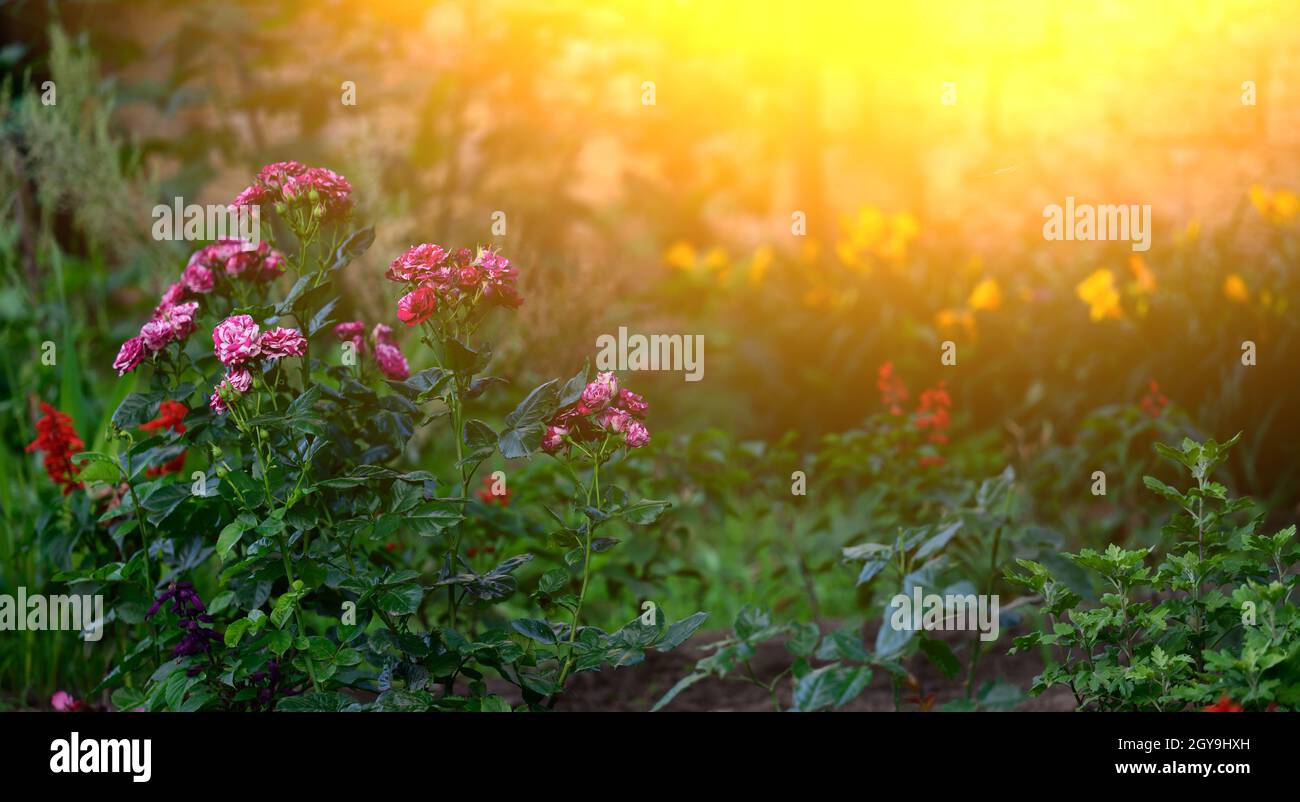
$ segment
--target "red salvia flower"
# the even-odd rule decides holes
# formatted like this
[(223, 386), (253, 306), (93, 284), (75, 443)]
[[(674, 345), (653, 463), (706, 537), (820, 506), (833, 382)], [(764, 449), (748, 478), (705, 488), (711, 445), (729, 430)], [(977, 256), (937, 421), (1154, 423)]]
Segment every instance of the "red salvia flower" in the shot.
[(928, 429), (930, 442), (938, 444), (948, 443), (947, 430), (950, 424), (949, 410), (951, 406), (951, 399), (946, 390), (944, 381), (940, 381), (935, 387), (923, 391), (920, 397), (914, 424), (918, 430), (923, 431)]
[(84, 450), (84, 443), (78, 436), (67, 414), (59, 411), (42, 401), (39, 405), (44, 415), (36, 424), (38, 434), (35, 440), (26, 447), (27, 454), (38, 450), (45, 453), (44, 466), (51, 480), (62, 487), (65, 496), (75, 488), (81, 488), (82, 484), (74, 479), (79, 470), (71, 461), (72, 455)]
[(1225, 693), (1216, 703), (1204, 708), (1204, 712), (1243, 712), (1243, 707), (1232, 701)]
[[(187, 428), (182, 421), (189, 411), (185, 405), (175, 401), (165, 400), (160, 405), (159, 416), (153, 420), (141, 425), (140, 429), (144, 431), (169, 430), (179, 434), (186, 432)], [(159, 466), (150, 466), (145, 473), (150, 478), (182, 472), (185, 461), (186, 453), (182, 452), (176, 456)]]
[(895, 374), (892, 362), (885, 362), (878, 370), (877, 387), (880, 393), (881, 400), (890, 410), (892, 415), (902, 415), (904, 411), (901, 404), (908, 399), (908, 394), (902, 379)]
[(1156, 380), (1152, 379), (1148, 382), (1149, 390), (1147, 394), (1141, 399), (1140, 404), (1142, 410), (1153, 417), (1159, 417), (1170, 400), (1165, 395), (1160, 392), (1159, 384)]
[(496, 503), (503, 507), (509, 506), (510, 492), (507, 488), (503, 493), (499, 494), (493, 493), (495, 481), (492, 476), (485, 476), (481, 487), (476, 493), (477, 498), (485, 504), (489, 504)]

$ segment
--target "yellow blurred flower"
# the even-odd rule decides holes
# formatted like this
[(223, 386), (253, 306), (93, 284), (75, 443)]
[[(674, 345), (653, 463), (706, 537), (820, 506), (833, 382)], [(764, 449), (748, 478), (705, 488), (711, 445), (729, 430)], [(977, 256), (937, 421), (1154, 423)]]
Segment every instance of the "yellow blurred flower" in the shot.
[(704, 266), (708, 269), (715, 271), (725, 269), (729, 264), (729, 258), (726, 250), (721, 247), (713, 247), (706, 252), (703, 261)]
[(1118, 290), (1116, 289), (1114, 275), (1109, 269), (1102, 268), (1096, 270), (1076, 286), (1076, 295), (1089, 306), (1090, 319), (1095, 322), (1108, 318), (1121, 318), (1123, 314)]
[(919, 232), (919, 221), (909, 212), (899, 212), (887, 217), (875, 206), (864, 206), (852, 217), (845, 215), (840, 218), (841, 235), (835, 246), (836, 254), (844, 265), (861, 270), (869, 269), (871, 257), (899, 263), (905, 258), (909, 244), (914, 240)]
[(936, 326), (943, 331), (952, 331), (960, 328), (970, 337), (974, 338), (975, 330), (975, 321), (973, 313), (969, 309), (945, 308), (936, 313), (935, 318)]
[(979, 282), (972, 291), (966, 304), (974, 311), (995, 311), (1000, 308), (1002, 301), (1002, 296), (1000, 288), (995, 278), (988, 277)]
[(679, 270), (684, 270), (692, 268), (697, 260), (696, 250), (690, 243), (682, 240), (675, 243), (664, 253), (663, 260), (668, 267)]
[(1279, 225), (1288, 223), (1300, 213), (1300, 196), (1289, 190), (1272, 190), (1259, 185), (1252, 185), (1247, 192), (1252, 204), (1256, 209), (1268, 222)]
[(1237, 303), (1246, 303), (1249, 299), (1249, 291), (1245, 282), (1238, 274), (1232, 273), (1227, 276), (1223, 285), (1223, 292), (1226, 298)]

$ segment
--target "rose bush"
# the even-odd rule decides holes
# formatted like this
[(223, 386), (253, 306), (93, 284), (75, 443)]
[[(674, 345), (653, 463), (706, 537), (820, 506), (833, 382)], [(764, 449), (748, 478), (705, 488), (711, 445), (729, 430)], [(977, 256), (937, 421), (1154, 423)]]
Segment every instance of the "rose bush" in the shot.
[[(637, 664), (648, 649), (672, 650), (699, 628), (703, 612), (669, 624), (660, 610), (639, 614), (611, 633), (582, 621), (597, 555), (616, 547), (610, 529), (653, 524), (670, 504), (632, 497), (612, 480), (631, 452), (649, 443), (646, 401), (609, 373), (546, 382), (530, 391), (497, 429), (473, 414), (476, 399), (505, 380), (485, 374), (493, 352), (477, 335), (490, 313), (522, 305), (515, 266), (495, 251), (420, 244), (393, 259), (385, 277), (401, 285), (393, 316), (417, 335), (431, 367), (414, 370), (392, 326), (333, 320), (336, 276), (370, 246), (374, 230), (355, 226), (350, 183), (332, 171), (284, 161), (266, 166), (233, 203), (272, 207), (293, 241), (275, 243), (273, 225), (259, 244), (223, 240), (197, 250), (138, 334), (123, 344), (113, 366), (121, 374), (144, 370), (150, 387), (126, 395), (113, 416), (113, 449), (87, 452), (66, 417), (49, 407), (38, 440), (52, 478), (70, 492), (88, 483), (109, 488), (94, 522), (114, 544), (114, 559), (94, 559), (63, 572), (60, 579), (110, 594), (112, 617), (134, 633), (132, 644), (101, 684), (118, 707), (152, 710), (492, 710), (553, 708), (574, 673)], [(505, 555), (486, 542), (504, 522), (521, 532), (539, 527), (511, 505), (509, 492), (470, 492), (481, 465), (498, 453), (508, 461), (550, 455), (572, 483), (569, 508), (543, 510), (557, 564), (528, 578), (536, 587), (521, 590), (519, 575), (536, 557), (525, 551)], [(424, 428), (442, 429), (455, 456), (450, 477), (403, 466), (421, 457), (412, 436)], [(285, 273), (295, 279), (282, 298), (275, 296)], [(211, 348), (193, 332), (211, 331)]]

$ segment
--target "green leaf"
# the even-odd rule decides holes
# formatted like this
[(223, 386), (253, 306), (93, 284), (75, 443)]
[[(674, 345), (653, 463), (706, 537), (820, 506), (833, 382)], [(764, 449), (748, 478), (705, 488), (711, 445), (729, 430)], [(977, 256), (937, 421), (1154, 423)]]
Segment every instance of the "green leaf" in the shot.
[(872, 678), (872, 670), (864, 666), (850, 667), (837, 664), (831, 664), (808, 673), (795, 684), (793, 701), (795, 709), (801, 711), (813, 711), (829, 706), (839, 707), (851, 701), (863, 692)]
[(949, 678), (954, 678), (960, 673), (961, 665), (947, 643), (940, 640), (922, 637), (920, 643), (920, 648), (934, 666)]
[(421, 504), (403, 516), (411, 531), (421, 536), (430, 537), (441, 533), (446, 529), (454, 526), (463, 520), (464, 516), (460, 509), (450, 502), (436, 500)]
[(249, 521), (242, 517), (226, 525), (219, 534), (216, 548), (218, 555), (223, 562), (227, 561), (229, 555), (244, 533), (250, 528)]
[(140, 393), (136, 392), (126, 396), (113, 414), (111, 421), (112, 425), (121, 429), (129, 429), (134, 428), (157, 417), (159, 405), (164, 398), (163, 392)]
[(342, 269), (365, 253), (373, 243), (375, 238), (375, 230), (373, 226), (367, 226), (351, 233), (340, 245), (336, 251), (334, 260), (327, 270), (331, 273)]
[(668, 626), (663, 636), (656, 645), (657, 651), (666, 652), (676, 648), (682, 644), (697, 632), (699, 628), (707, 617), (707, 613), (700, 611), (686, 618), (673, 623)]
[(555, 645), (558, 641), (556, 634), (547, 622), (534, 619), (516, 619), (511, 622), (512, 629), (530, 639), (546, 645)]

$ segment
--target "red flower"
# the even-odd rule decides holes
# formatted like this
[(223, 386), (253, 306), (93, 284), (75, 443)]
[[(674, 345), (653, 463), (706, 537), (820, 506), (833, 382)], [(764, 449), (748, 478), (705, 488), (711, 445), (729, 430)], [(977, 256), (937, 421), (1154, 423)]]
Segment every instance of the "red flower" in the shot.
[(27, 454), (37, 450), (45, 452), (44, 466), (51, 480), (62, 487), (65, 496), (75, 488), (81, 488), (82, 484), (74, 479), (79, 470), (71, 461), (72, 455), (85, 449), (84, 443), (77, 435), (67, 414), (59, 411), (42, 401), (40, 407), (44, 414), (36, 425), (38, 434), (35, 440), (26, 447)]
[(950, 424), (949, 410), (951, 406), (951, 400), (946, 390), (944, 381), (940, 381), (936, 386), (922, 392), (916, 414), (914, 425), (919, 431), (930, 430), (929, 441), (940, 445), (948, 442), (948, 438), (946, 432)]
[[(188, 430), (182, 421), (189, 410), (185, 405), (175, 401), (167, 400), (160, 403), (159, 416), (155, 419), (139, 426), (142, 431), (170, 430), (179, 434)], [(186, 456), (184, 451), (161, 465), (147, 468), (146, 475), (150, 478), (178, 473), (183, 470)]]
[(489, 504), (496, 503), (503, 507), (508, 506), (511, 493), (507, 488), (503, 488), (504, 493), (498, 494), (494, 493), (494, 489), (495, 479), (490, 475), (484, 477), (481, 488), (476, 493), (477, 498), (485, 504)]
[(898, 415), (903, 415), (902, 403), (908, 399), (908, 393), (902, 380), (894, 374), (894, 367), (892, 362), (885, 362), (878, 370), (877, 386), (880, 393), (882, 403), (889, 407), (891, 414)]
[(1204, 712), (1243, 712), (1243, 708), (1234, 702), (1225, 694), (1216, 703), (1204, 708)]
[(169, 430), (183, 434), (186, 430), (183, 420), (189, 410), (184, 404), (170, 400), (163, 400), (159, 408), (159, 416), (155, 419), (139, 426), (140, 429), (146, 431), (161, 430)]
[(423, 322), (433, 315), (437, 306), (437, 295), (433, 288), (426, 286), (421, 286), (400, 299), (398, 303), (397, 317), (409, 326), (416, 326)]
[(1148, 383), (1149, 389), (1147, 394), (1141, 399), (1140, 404), (1142, 410), (1153, 417), (1159, 417), (1170, 400), (1164, 394), (1160, 393), (1158, 382), (1152, 378)]

